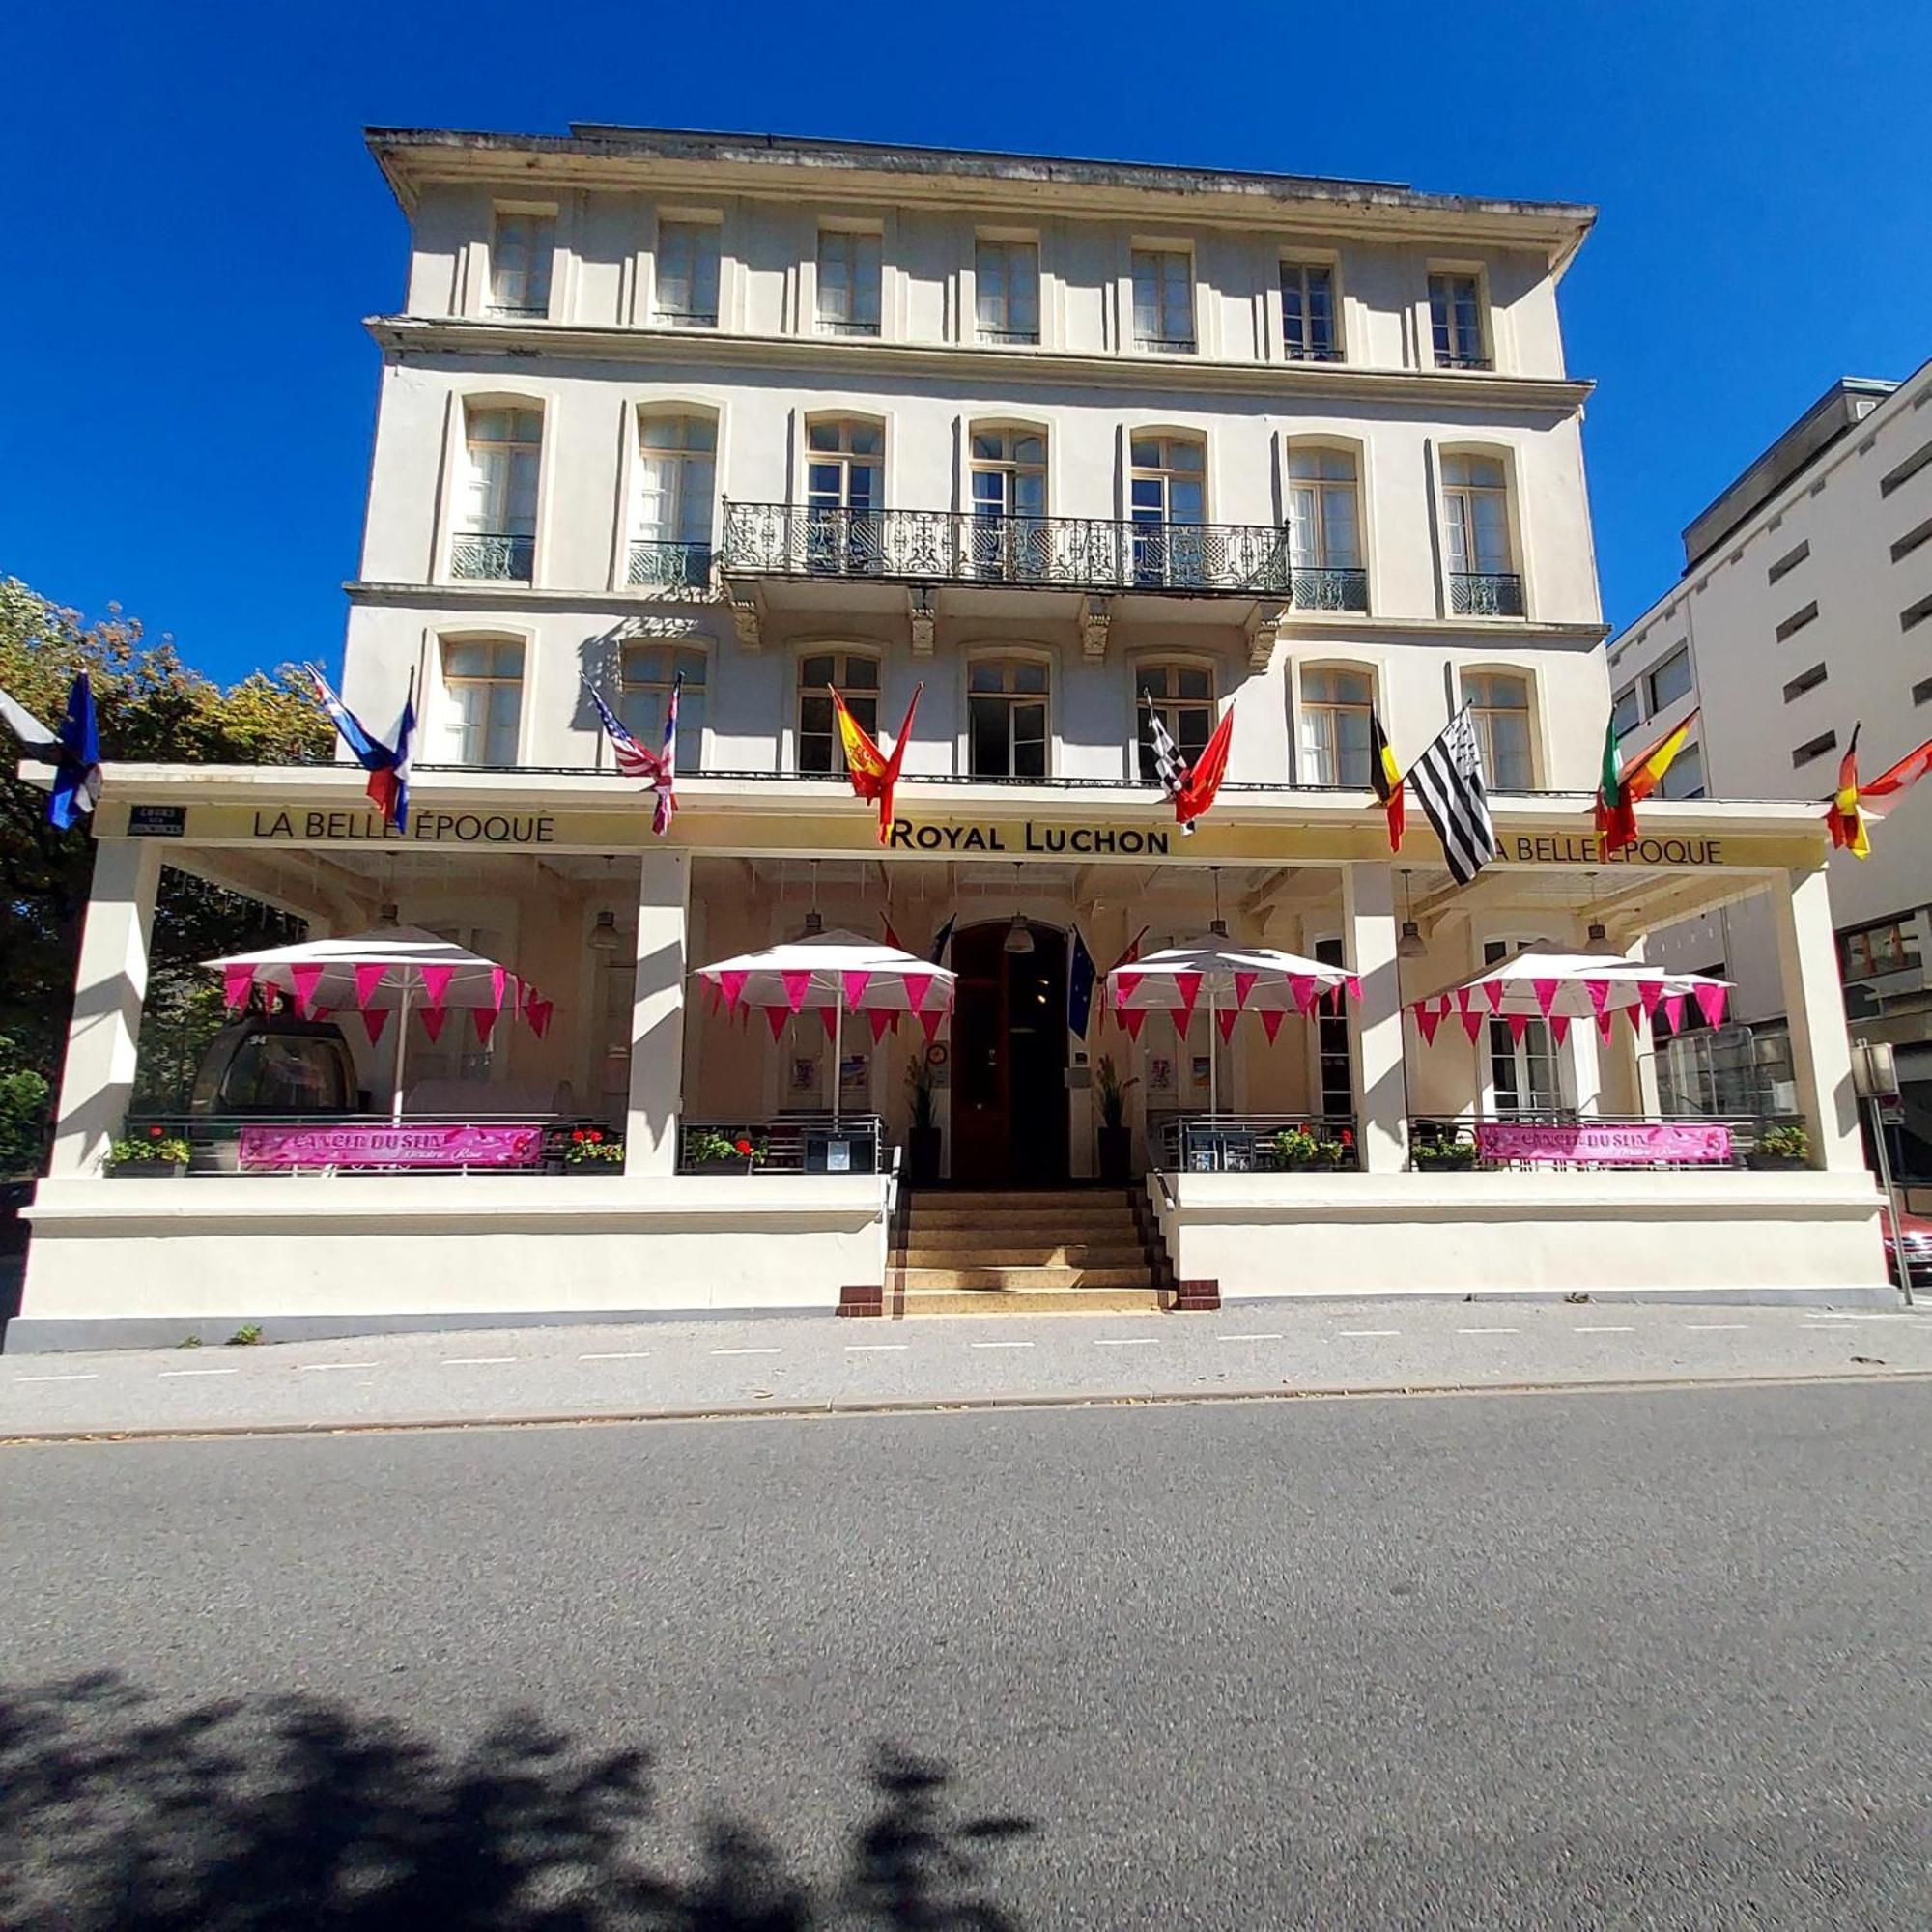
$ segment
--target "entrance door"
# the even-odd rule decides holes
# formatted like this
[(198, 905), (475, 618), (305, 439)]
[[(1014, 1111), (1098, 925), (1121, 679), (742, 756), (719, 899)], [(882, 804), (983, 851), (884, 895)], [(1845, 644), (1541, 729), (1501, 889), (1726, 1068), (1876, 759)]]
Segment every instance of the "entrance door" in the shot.
[(967, 1185), (1063, 1184), (1068, 1172), (1065, 934), (1037, 923), (1026, 928), (1034, 942), (1032, 952), (1009, 952), (1009, 922), (998, 922), (964, 929), (953, 936), (951, 963), (958, 976), (952, 1027), (952, 1177)]

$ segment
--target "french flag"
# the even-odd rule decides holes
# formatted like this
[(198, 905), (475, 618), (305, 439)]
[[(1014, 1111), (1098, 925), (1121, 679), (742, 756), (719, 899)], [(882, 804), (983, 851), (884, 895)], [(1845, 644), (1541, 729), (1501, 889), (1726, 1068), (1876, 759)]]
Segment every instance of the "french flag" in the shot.
[(341, 700), (319, 668), (309, 665), (308, 670), (323, 705), (357, 762), (370, 774), (366, 794), (397, 832), (407, 832), (408, 791), (415, 720), (412, 701), (407, 698), (398, 724), (394, 749), (373, 735)]

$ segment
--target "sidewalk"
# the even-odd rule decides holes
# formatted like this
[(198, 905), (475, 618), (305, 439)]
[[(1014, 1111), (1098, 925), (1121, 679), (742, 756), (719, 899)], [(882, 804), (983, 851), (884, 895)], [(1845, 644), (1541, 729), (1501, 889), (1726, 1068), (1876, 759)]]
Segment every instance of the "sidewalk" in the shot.
[(1879, 1313), (1716, 1306), (1381, 1301), (1247, 1305), (1206, 1316), (968, 1317), (895, 1321), (809, 1317), (401, 1335), (294, 1344), (0, 1357), (0, 1439), (85, 1434), (377, 1426), (959, 1405), (1932, 1374), (1932, 1310)]

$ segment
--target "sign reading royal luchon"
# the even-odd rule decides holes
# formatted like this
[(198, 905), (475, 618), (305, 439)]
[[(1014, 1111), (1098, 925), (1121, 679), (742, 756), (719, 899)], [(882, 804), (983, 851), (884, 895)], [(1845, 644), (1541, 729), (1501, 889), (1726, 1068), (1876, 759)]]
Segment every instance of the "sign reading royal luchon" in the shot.
[(1040, 824), (1031, 819), (1002, 823), (928, 823), (900, 817), (893, 820), (888, 841), (889, 849), (937, 854), (994, 853), (1005, 855), (1168, 856), (1172, 833), (1163, 828)]

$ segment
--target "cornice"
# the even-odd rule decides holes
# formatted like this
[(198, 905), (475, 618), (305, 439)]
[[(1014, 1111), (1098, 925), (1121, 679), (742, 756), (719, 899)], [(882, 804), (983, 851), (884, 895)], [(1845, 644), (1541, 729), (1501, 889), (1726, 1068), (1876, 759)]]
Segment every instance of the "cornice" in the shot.
[(385, 354), (393, 355), (493, 355), (531, 364), (550, 358), (670, 362), (681, 366), (835, 371), (844, 381), (865, 370), (906, 376), (956, 376), (984, 384), (999, 370), (997, 381), (1094, 388), (1142, 387), (1154, 390), (1401, 402), (1461, 409), (1488, 414), (1523, 411), (1576, 413), (1595, 388), (1589, 381), (1524, 377), (1487, 372), (1391, 370), (1332, 363), (1236, 361), (1218, 358), (1086, 354), (1053, 350), (664, 329), (642, 327), (389, 315), (368, 318), (364, 324)]

